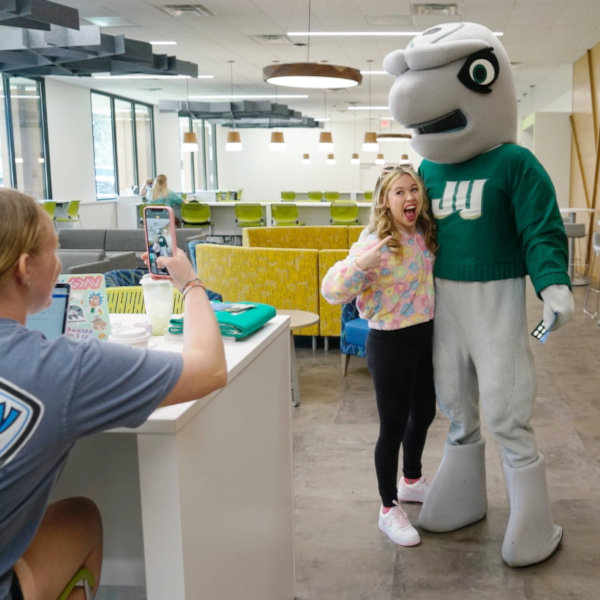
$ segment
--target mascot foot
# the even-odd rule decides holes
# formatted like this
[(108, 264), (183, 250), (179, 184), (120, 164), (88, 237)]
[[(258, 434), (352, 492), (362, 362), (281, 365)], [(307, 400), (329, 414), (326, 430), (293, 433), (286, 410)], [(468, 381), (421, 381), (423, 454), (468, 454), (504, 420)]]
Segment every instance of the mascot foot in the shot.
[(504, 464), (510, 508), (510, 516), (502, 547), (502, 558), (511, 567), (522, 567), (541, 562), (550, 556), (557, 548), (562, 538), (562, 527), (553, 524), (546, 481), (544, 457), (540, 454), (535, 462), (524, 467), (515, 469)]
[(446, 445), (443, 458), (425, 499), (419, 518), (419, 525), (426, 530), (438, 533), (452, 531), (467, 526), (484, 518), (487, 510), (486, 479), (485, 474), (485, 443), (483, 439), (475, 443), (463, 445)]

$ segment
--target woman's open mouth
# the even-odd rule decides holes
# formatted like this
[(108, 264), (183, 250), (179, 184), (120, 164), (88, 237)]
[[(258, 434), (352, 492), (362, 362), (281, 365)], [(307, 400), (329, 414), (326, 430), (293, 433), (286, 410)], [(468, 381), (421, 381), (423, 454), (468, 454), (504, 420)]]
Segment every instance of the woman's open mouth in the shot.
[(415, 205), (410, 205), (410, 206), (405, 207), (403, 212), (406, 217), (408, 221), (412, 221), (416, 220), (417, 216), (417, 206)]

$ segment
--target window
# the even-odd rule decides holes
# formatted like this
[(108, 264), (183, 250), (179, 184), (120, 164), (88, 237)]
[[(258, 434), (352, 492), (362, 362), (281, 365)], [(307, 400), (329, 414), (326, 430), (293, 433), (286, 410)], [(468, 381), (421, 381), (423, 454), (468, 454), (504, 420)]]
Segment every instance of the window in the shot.
[(216, 126), (208, 121), (183, 117), (179, 117), (180, 147), (182, 143), (184, 133), (191, 130), (195, 132), (198, 142), (198, 152), (181, 152), (181, 189), (187, 192), (193, 192), (202, 189), (218, 189), (216, 151)]
[(46, 133), (43, 106), (43, 81), (27, 78), (2, 76), (4, 108), (0, 117), (0, 185), (12, 187), (38, 198), (50, 197), (49, 169), (47, 164)]
[(154, 132), (152, 106), (97, 92), (92, 92), (92, 113), (96, 191), (98, 199), (113, 198), (136, 186), (141, 189), (144, 179), (155, 175)]

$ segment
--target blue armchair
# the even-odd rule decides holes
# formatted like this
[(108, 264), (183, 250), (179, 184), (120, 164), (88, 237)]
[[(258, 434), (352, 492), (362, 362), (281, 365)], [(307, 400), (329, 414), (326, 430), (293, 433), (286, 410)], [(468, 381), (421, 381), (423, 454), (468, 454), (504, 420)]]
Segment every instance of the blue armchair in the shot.
[(355, 303), (355, 299), (351, 302), (343, 305), (341, 313), (341, 328), (340, 343), (342, 376), (346, 376), (349, 360), (352, 355), (361, 357), (365, 357), (365, 350), (366, 340), (368, 333), (368, 325), (367, 320), (360, 318)]

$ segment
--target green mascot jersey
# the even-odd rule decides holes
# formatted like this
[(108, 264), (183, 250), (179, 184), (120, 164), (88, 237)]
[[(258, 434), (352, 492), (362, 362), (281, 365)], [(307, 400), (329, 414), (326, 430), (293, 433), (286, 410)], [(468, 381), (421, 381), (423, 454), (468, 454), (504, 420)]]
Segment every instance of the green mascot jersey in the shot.
[(435, 277), (463, 281), (486, 281), (520, 277), (529, 274), (537, 294), (549, 285), (558, 284), (571, 285), (567, 273), (567, 241), (552, 182), (543, 167), (530, 151), (515, 144), (504, 144), (464, 162), (456, 164), (442, 164), (423, 160), (418, 170), (425, 182), (433, 213), (436, 219), (440, 249), (437, 253), (434, 270)]

